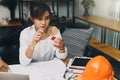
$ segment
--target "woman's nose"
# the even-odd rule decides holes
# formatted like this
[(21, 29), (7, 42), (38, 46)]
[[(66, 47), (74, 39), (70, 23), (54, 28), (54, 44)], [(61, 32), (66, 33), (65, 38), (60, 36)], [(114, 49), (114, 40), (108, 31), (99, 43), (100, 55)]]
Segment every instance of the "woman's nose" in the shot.
[(41, 20), (43, 21), (40, 23), (45, 24), (45, 20)]

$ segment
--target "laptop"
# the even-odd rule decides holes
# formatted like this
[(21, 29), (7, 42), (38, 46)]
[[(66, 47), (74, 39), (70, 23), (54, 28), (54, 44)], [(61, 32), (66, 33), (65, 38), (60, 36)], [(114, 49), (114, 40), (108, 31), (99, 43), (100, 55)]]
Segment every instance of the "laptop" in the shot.
[(0, 72), (0, 80), (30, 80), (29, 77), (29, 75), (23, 74), (18, 74), (6, 72)]

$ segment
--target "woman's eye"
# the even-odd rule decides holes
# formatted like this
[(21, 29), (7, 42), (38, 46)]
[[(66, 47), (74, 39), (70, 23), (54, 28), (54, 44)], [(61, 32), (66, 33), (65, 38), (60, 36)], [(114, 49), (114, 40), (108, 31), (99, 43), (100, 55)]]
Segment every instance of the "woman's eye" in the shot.
[(42, 20), (46, 19), (46, 20), (50, 19), (50, 16), (48, 16), (41, 18), (37, 18), (37, 20)]
[(47, 16), (46, 19), (50, 19), (50, 16)]
[(42, 18), (37, 18), (37, 20), (42, 20)]

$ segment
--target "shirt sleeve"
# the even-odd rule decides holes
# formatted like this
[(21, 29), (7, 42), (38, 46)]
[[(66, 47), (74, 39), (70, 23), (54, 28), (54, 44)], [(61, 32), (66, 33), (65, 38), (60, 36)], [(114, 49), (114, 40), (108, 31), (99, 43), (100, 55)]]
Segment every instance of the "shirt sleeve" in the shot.
[(57, 50), (56, 48), (56, 57), (61, 59), (65, 59), (67, 56), (67, 47), (65, 47), (65, 52), (64, 53), (60, 53), (58, 48)]
[(29, 39), (26, 31), (25, 30), (21, 32), (20, 37), (20, 42), (19, 55), (19, 60), (21, 65), (28, 65), (31, 61), (33, 59), (28, 58), (25, 54), (26, 49), (28, 48), (29, 44), (27, 40), (28, 39)]

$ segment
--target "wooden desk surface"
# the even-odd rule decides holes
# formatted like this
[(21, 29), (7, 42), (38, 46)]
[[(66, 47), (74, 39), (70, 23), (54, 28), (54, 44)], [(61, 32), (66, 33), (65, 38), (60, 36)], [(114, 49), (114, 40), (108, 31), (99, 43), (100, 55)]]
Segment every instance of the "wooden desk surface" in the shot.
[(102, 18), (94, 16), (85, 17), (81, 16), (75, 16), (76, 19), (79, 19), (93, 24), (96, 25), (106, 28), (119, 32), (120, 32), (120, 22), (116, 22), (111, 20), (109, 20)]
[[(77, 76), (76, 80), (81, 80), (81, 74), (74, 74)], [(69, 63), (70, 58), (68, 58), (62, 61), (67, 65), (68, 61)], [(115, 77), (111, 80), (117, 80)]]
[(14, 21), (16, 22), (10, 22), (6, 25), (4, 25), (0, 24), (0, 27), (9, 27), (12, 26), (10, 27), (16, 26), (17, 27), (22, 25), (23, 24), (19, 21)]
[(120, 50), (117, 49), (112, 47), (113, 46), (110, 46), (106, 44), (102, 43), (99, 41), (93, 38), (89, 41), (89, 45), (94, 48), (104, 53), (105, 54), (106, 54), (111, 57), (120, 62)]

